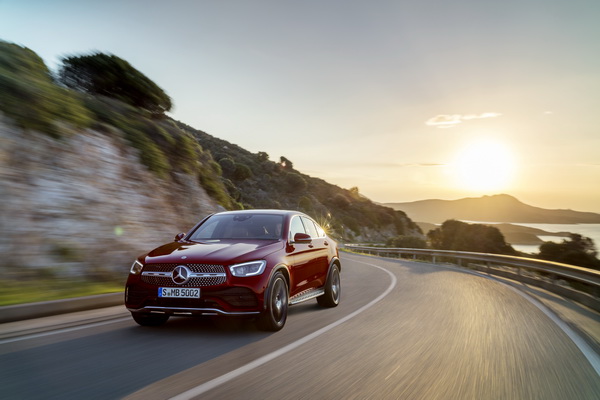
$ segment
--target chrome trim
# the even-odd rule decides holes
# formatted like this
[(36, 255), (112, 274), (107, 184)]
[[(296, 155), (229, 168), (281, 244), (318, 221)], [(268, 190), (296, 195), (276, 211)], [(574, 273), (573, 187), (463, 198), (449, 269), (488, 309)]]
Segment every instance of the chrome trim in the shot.
[(140, 275), (145, 276), (166, 277), (171, 277), (172, 273), (173, 272), (165, 272), (149, 271), (145, 271)]
[[(198, 273), (190, 272), (189, 277), (190, 278), (207, 278), (218, 277), (216, 278), (226, 277), (226, 273)], [(142, 272), (142, 276), (165, 277), (171, 277), (172, 273), (173, 272), (166, 272), (148, 271), (144, 271), (146, 272)]]
[(201, 278), (220, 277), (226, 277), (226, 273), (197, 273), (191, 272), (189, 276), (191, 278)]
[(228, 312), (213, 308), (182, 308), (174, 307), (152, 306), (148, 306), (138, 309), (127, 308), (130, 312), (143, 312), (140, 310), (145, 310), (151, 312), (155, 311), (162, 312), (185, 313), (190, 314), (194, 312), (208, 313), (233, 316), (238, 315), (256, 315), (261, 313), (259, 311), (243, 312)]

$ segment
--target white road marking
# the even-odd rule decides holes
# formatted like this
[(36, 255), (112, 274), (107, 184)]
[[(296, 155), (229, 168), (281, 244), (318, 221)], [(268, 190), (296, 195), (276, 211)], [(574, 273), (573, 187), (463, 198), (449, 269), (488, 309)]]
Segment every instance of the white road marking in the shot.
[(113, 319), (106, 321), (99, 322), (95, 323), (82, 325), (68, 328), (64, 328), (50, 331), (33, 334), (12, 338), (0, 340), (0, 345), (10, 343), (26, 340), (32, 339), (64, 333), (85, 329), (101, 326), (114, 323), (126, 321), (132, 319), (129, 317), (122, 317), (124, 318)]
[(367, 304), (358, 309), (352, 313), (300, 339), (234, 370), (219, 377), (213, 379), (171, 398), (171, 400), (185, 400), (193, 398), (202, 394), (236, 378), (268, 362), (297, 348), (302, 345), (353, 318), (371, 307), (388, 295), (396, 287), (397, 279), (393, 273), (382, 267), (372, 264), (356, 260), (353, 261), (368, 265), (379, 269), (385, 272), (390, 276), (391, 280), (390, 286), (379, 296)]
[(598, 376), (600, 376), (600, 357), (586, 341), (552, 311), (541, 302), (523, 291), (501, 280), (494, 277), (473, 271), (466, 270), (461, 268), (444, 265), (436, 265), (437, 267), (449, 269), (489, 279), (499, 283), (507, 287), (527, 300), (535, 306), (554, 322), (572, 341), (582, 353), (594, 369)]
[(530, 302), (543, 312), (547, 316), (570, 338), (583, 354), (598, 375), (600, 376), (600, 356), (589, 346), (587, 342), (583, 339), (566, 323), (542, 303), (528, 294), (514, 287), (503, 282), (499, 282), (507, 286)]

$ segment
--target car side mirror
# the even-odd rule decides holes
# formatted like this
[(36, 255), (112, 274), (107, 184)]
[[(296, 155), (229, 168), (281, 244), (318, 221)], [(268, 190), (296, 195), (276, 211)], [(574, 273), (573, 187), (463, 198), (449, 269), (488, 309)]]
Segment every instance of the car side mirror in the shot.
[(311, 236), (305, 233), (296, 233), (294, 237), (294, 243), (301, 243), (308, 244), (312, 242), (312, 240)]
[(185, 233), (180, 233), (175, 236), (174, 241), (179, 241), (183, 239), (186, 235)]

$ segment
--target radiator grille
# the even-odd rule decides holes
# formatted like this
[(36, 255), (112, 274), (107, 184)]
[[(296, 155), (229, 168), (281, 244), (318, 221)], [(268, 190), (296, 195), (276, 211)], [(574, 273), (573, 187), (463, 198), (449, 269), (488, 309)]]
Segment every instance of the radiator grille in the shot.
[(206, 277), (192, 277), (189, 281), (182, 285), (178, 285), (174, 283), (170, 276), (165, 277), (161, 276), (150, 276), (142, 275), (142, 281), (149, 284), (164, 287), (197, 287), (214, 286), (222, 284), (226, 281), (225, 269), (222, 265), (202, 264), (151, 264), (145, 266), (143, 270), (145, 272), (166, 272), (171, 273), (178, 265), (184, 265), (193, 273), (220, 273), (220, 276)]

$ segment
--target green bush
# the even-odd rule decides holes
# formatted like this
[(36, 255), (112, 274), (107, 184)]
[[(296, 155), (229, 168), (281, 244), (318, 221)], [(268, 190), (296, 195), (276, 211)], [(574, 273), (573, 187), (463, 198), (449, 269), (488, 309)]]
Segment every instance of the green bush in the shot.
[(386, 245), (390, 247), (401, 248), (409, 248), (422, 249), (427, 248), (427, 243), (424, 239), (414, 236), (410, 236), (401, 235), (390, 238), (386, 241)]
[(221, 158), (218, 162), (221, 168), (224, 175), (231, 176), (235, 171), (236, 167), (235, 163), (233, 159), (226, 157), (228, 158)]
[(24, 129), (38, 130), (57, 138), (62, 136), (68, 131), (58, 128), (57, 121), (64, 121), (78, 127), (88, 127), (92, 121), (90, 113), (83, 105), (77, 94), (56, 85), (42, 59), (29, 49), (5, 42), (0, 40), (0, 110), (15, 121), (18, 126)]
[(289, 191), (297, 193), (302, 192), (307, 188), (307, 183), (305, 179), (299, 174), (294, 172), (290, 172), (285, 174), (285, 178), (287, 185)]
[(253, 175), (251, 170), (247, 165), (239, 163), (235, 163), (235, 170), (233, 174), (233, 178), (238, 181), (242, 181), (247, 179), (251, 177)]

